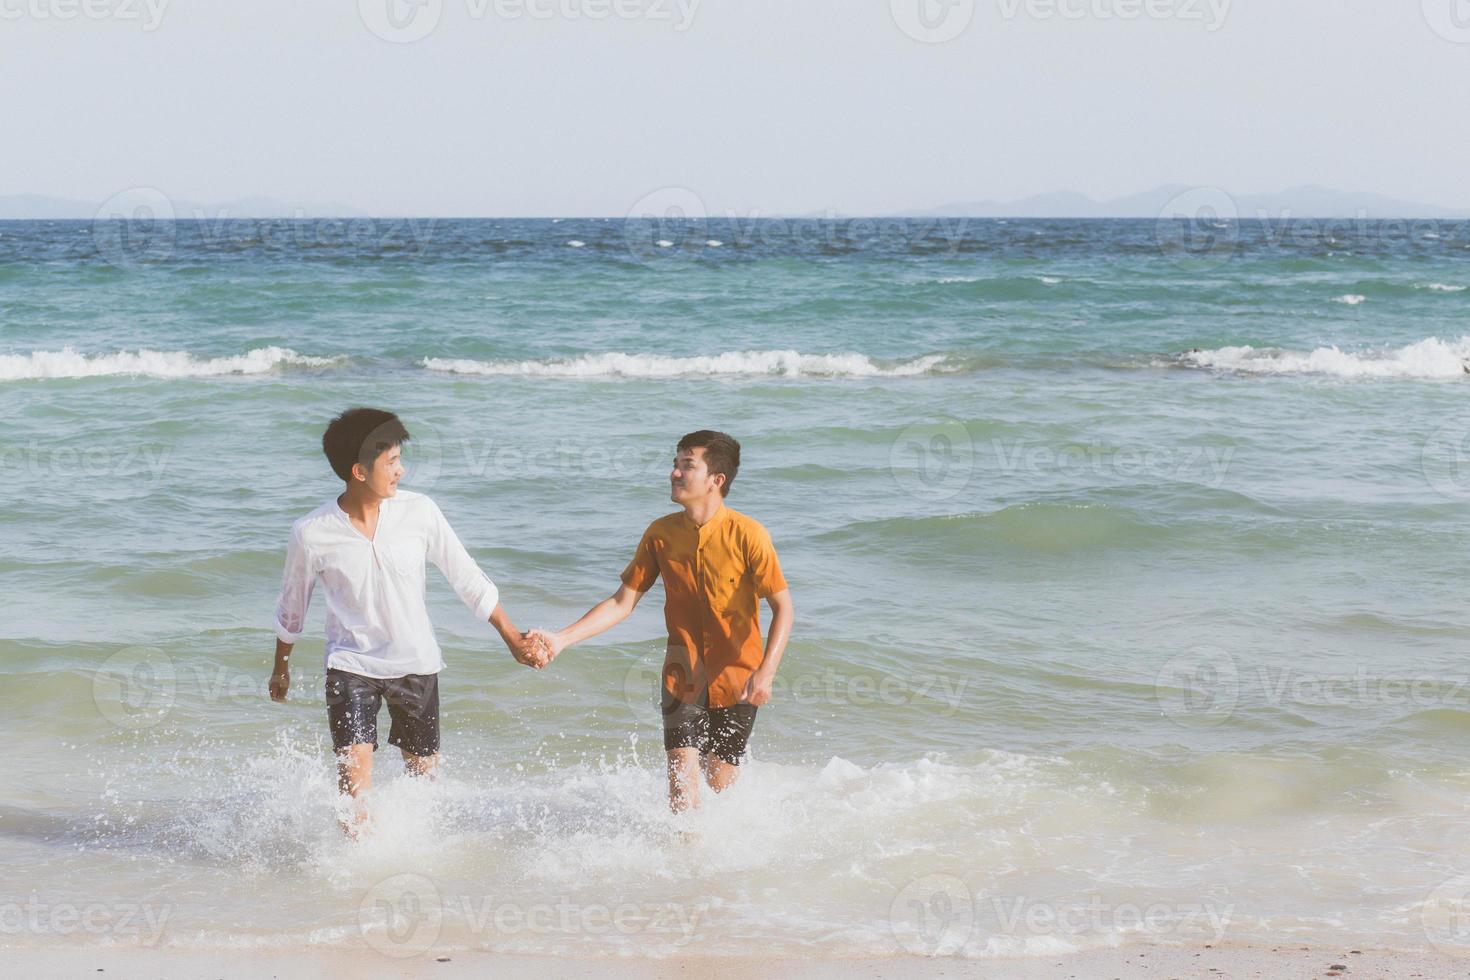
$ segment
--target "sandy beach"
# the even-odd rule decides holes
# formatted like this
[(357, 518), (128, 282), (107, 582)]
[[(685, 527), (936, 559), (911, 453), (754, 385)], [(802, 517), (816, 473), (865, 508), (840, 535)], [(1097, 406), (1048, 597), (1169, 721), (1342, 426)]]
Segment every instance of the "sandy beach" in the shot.
[(683, 957), (666, 959), (530, 957), (470, 951), (393, 960), (364, 951), (307, 950), (264, 952), (238, 950), (100, 949), (11, 949), (4, 952), (14, 974), (35, 978), (105, 976), (110, 980), (140, 980), (156, 978), (272, 978), (276, 980), (314, 980), (339, 977), (430, 978), (453, 980), (491, 975), (508, 980), (575, 980), (589, 975), (627, 980), (672, 980), (695, 977), (746, 980), (778, 976), (792, 980), (873, 980), (890, 977), (919, 978), (1005, 977), (1010, 978), (1186, 978), (1314, 978), (1336, 976), (1359, 978), (1443, 978), (1470, 975), (1470, 959), (1435, 953), (1278, 946), (1139, 946), (1090, 951), (1067, 956), (1018, 959), (973, 959), (908, 957), (841, 959), (787, 959)]

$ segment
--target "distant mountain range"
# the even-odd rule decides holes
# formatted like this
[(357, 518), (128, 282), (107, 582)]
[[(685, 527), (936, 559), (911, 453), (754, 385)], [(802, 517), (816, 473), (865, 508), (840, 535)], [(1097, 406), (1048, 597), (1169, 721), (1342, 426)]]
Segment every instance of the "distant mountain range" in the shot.
[[(1166, 209), (1175, 210), (1182, 197), (1185, 213), (1192, 213), (1197, 205), (1233, 201), (1236, 218), (1378, 219), (1403, 218), (1470, 219), (1470, 210), (1401, 200), (1378, 194), (1346, 192), (1309, 184), (1270, 194), (1225, 194), (1219, 189), (1173, 184), (1129, 196), (1100, 201), (1075, 192), (1053, 192), (1005, 202), (988, 200), (960, 202), (929, 209), (900, 212), (903, 216), (924, 217), (1027, 218), (1158, 218)], [(223, 202), (205, 203), (178, 200), (171, 202), (175, 217), (214, 220), (222, 218), (368, 218), (371, 213), (337, 203), (297, 206), (267, 197), (246, 197)], [(0, 220), (94, 220), (104, 203), (26, 194), (0, 197)], [(835, 217), (830, 210), (811, 217)]]

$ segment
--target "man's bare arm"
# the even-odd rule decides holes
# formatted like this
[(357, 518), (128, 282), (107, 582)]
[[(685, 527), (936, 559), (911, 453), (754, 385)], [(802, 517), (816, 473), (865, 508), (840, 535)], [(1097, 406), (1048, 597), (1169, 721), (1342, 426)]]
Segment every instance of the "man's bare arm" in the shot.
[(789, 589), (785, 589), (766, 598), (773, 614), (762, 665), (749, 677), (740, 700), (758, 706), (770, 701), (774, 678), (785, 650), (794, 621), (794, 606)]
[(633, 611), (645, 593), (638, 592), (624, 584), (613, 595), (597, 604), (574, 623), (552, 634), (534, 629), (530, 634), (542, 637), (549, 650), (548, 661), (569, 646), (602, 633), (626, 619)]
[(289, 667), (289, 658), (294, 646), (277, 638), (276, 643), (274, 668), (269, 683), (269, 690), (271, 698), (275, 701), (282, 702), (286, 700), (290, 682)]

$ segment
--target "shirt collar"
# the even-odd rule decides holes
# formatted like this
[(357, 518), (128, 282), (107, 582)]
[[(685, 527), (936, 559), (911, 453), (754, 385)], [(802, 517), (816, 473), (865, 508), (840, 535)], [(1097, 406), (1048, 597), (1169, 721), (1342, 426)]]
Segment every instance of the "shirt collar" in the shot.
[[(331, 498), (331, 503), (337, 515), (351, 526), (351, 519), (349, 514), (345, 510), (341, 504), (339, 499), (340, 495), (336, 495)], [(380, 528), (383, 516), (390, 503), (396, 499), (396, 497), (385, 497), (380, 507), (380, 516), (379, 514)]]
[(702, 533), (715, 528), (724, 521), (728, 512), (728, 507), (722, 502), (720, 506), (705, 524), (701, 526), (695, 523), (686, 511), (684, 517), (689, 526), (698, 532)]

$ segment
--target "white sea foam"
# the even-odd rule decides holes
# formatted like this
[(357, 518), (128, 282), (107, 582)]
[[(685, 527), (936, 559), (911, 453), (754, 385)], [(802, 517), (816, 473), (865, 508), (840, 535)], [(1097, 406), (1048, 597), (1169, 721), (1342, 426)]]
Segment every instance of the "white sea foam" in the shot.
[(1185, 363), (1218, 370), (1256, 374), (1314, 374), (1348, 377), (1455, 378), (1464, 376), (1470, 359), (1470, 334), (1455, 341), (1430, 338), (1399, 348), (1384, 350), (1344, 351), (1336, 347), (1321, 347), (1308, 352), (1246, 346), (1230, 347), (1186, 353), (1181, 358)]
[(939, 284), (972, 283), (980, 281), (979, 277), (965, 276), (949, 276), (939, 278), (933, 281)]
[(856, 378), (863, 377), (907, 377), (942, 371), (943, 355), (927, 355), (894, 363), (880, 362), (860, 353), (806, 354), (792, 350), (730, 351), (716, 355), (683, 357), (615, 352), (588, 354), (568, 359), (487, 361), (467, 359), (425, 358), (421, 365), (431, 370), (458, 374), (582, 378), (628, 377), (633, 378), (657, 378), (687, 376), (766, 376)]
[(580, 248), (585, 246), (585, 242), (578, 240), (570, 240), (567, 244), (571, 247), (576, 248)]
[[(1411, 834), (1452, 833), (1465, 798), (1457, 785), (1434, 791), (1414, 776), (1392, 775), (1381, 791), (1404, 811), (1383, 815), (1378, 793), (1364, 801), (1314, 800), (1310, 811), (1285, 783), (1302, 778), (1324, 796), (1331, 781), (1304, 763), (1204, 754), (1181, 773), (1166, 765), (1163, 777), (1141, 765), (989, 750), (861, 765), (836, 756), (797, 763), (750, 759), (735, 792), (705, 795), (702, 809), (676, 818), (666, 811), (661, 757), (632, 745), (614, 760), (547, 760), (539, 749), (512, 770), (481, 758), (466, 739), (439, 782), (412, 780), (385, 766), (371, 796), (372, 830), (356, 844), (342, 840), (328, 751), (319, 738), (283, 735), (222, 763), (187, 750), (134, 772), (119, 764), (82, 806), (89, 845), (71, 858), (100, 900), (132, 894), (164, 869), (201, 894), (167, 923), (170, 946), (299, 945), (308, 919), (313, 943), (329, 948), (359, 943), (402, 951), (413, 937), (387, 937), (370, 906), (425, 899), (442, 913), (427, 941), (442, 955), (469, 949), (536, 954), (668, 957), (748, 954), (753, 937), (770, 955), (804, 957), (944, 955), (967, 959), (1054, 955), (1154, 937), (1175, 941), (1261, 940), (1285, 933), (1323, 943), (1423, 935), (1417, 914), (1405, 921), (1400, 910), (1422, 900), (1422, 884), (1384, 875), (1385, 886), (1364, 901), (1357, 881), (1314, 872), (1355, 862), (1376, 874)], [(1281, 853), (1297, 853), (1311, 883), (1284, 909), (1278, 870)], [(964, 913), (936, 936), (933, 910), (947, 901)], [(608, 928), (609, 908), (628, 908), (642, 928)], [(1189, 870), (1208, 864), (1219, 869), (1207, 896)], [(238, 879), (238, 888), (207, 890), (222, 872)], [(1183, 814), (1158, 813), (1160, 800), (1184, 800)], [(40, 874), (44, 855), (19, 870)], [(228, 929), (243, 915), (251, 929)], [(1200, 833), (1200, 819), (1221, 832)]]
[(715, 248), (723, 246), (723, 242), (715, 239), (711, 239), (704, 242), (707, 246)]
[(1334, 298), (1334, 302), (1355, 306), (1361, 304), (1366, 300), (1366, 296), (1358, 294), (1349, 294)]
[(0, 381), (133, 375), (157, 377), (205, 377), (227, 375), (256, 375), (268, 373), (285, 366), (322, 366), (337, 362), (340, 358), (302, 355), (291, 349), (272, 346), (250, 350), (244, 354), (210, 358), (199, 357), (186, 351), (161, 351), (144, 349), (104, 354), (84, 354), (67, 347), (57, 351), (35, 351), (21, 355), (0, 355)]
[(1056, 277), (1042, 275), (1038, 277), (1039, 281), (1045, 284), (1059, 284), (1062, 280)]
[(1439, 283), (1432, 283), (1420, 288), (1426, 288), (1432, 291), (1453, 293), (1462, 292), (1469, 288), (1463, 285), (1455, 285)]

